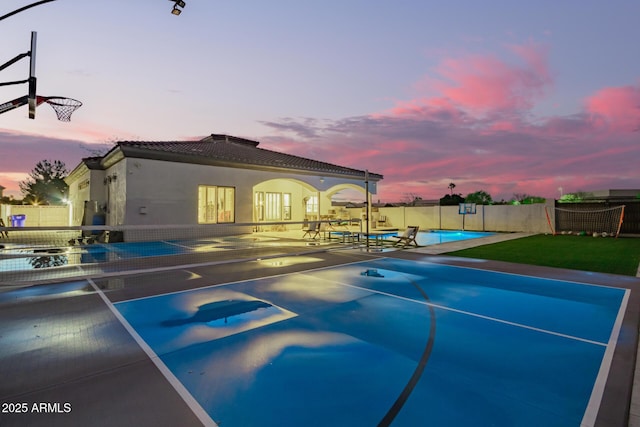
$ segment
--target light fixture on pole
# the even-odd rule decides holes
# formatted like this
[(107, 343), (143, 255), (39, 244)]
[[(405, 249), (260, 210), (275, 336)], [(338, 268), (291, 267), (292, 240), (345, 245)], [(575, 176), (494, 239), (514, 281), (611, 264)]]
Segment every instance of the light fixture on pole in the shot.
[(365, 192), (366, 196), (365, 203), (365, 210), (366, 232), (366, 243), (367, 253), (369, 250), (369, 232), (370, 234), (369, 225), (369, 214), (370, 210), (369, 201), (369, 174), (368, 170), (365, 170)]
[(180, 8), (184, 8), (186, 4), (185, 1), (181, 0), (168, 0), (175, 3), (171, 13), (177, 16), (178, 15), (180, 15), (182, 11)]
[(0, 21), (21, 12), (36, 6), (54, 1), (56, 0), (41, 0), (22, 7), (15, 10), (4, 15), (0, 16)]

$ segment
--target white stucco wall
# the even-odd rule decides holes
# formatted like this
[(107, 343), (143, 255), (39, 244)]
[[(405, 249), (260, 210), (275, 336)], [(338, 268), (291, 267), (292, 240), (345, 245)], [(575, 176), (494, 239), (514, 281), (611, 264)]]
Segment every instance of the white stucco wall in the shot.
[(30, 227), (67, 226), (72, 225), (70, 222), (72, 209), (70, 205), (56, 206), (11, 205), (2, 205), (2, 209), (3, 219), (6, 225), (10, 227), (11, 223), (7, 217), (13, 215), (27, 215), (23, 226)]
[(108, 168), (105, 172), (106, 184), (105, 183), (106, 224), (111, 225), (119, 225), (126, 224), (126, 213), (128, 186), (127, 165), (128, 159), (125, 159)]
[[(118, 162), (106, 171), (106, 177), (117, 176), (109, 188), (110, 210), (107, 215), (107, 224), (114, 225), (198, 224), (198, 185), (230, 186), (235, 188), (235, 223), (248, 223), (254, 221), (253, 196), (256, 187), (265, 191), (292, 192), (292, 221), (301, 221), (304, 214), (302, 200), (305, 194), (315, 194), (316, 190), (326, 191), (332, 189), (337, 185), (346, 183), (357, 186), (364, 186), (360, 180), (272, 171), (267, 171), (191, 164), (143, 159), (127, 158)], [(323, 195), (320, 204), (321, 213), (326, 214), (331, 207), (330, 198)]]
[(68, 183), (69, 187), (68, 196), (70, 202), (73, 210), (72, 215), (72, 225), (82, 225), (83, 209), (83, 204), (85, 200), (90, 200), (90, 171), (86, 169), (81, 173), (72, 181)]
[[(470, 231), (530, 232), (535, 233), (546, 233), (550, 231), (544, 206), (550, 206), (549, 212), (552, 225), (555, 220), (554, 215), (554, 201), (550, 201), (545, 204), (521, 205), (477, 205), (477, 214), (464, 216), (464, 229)], [(425, 207), (385, 207), (379, 208), (379, 215), (385, 215), (387, 219), (386, 227), (394, 227), (402, 229), (415, 224), (424, 230), (432, 229), (459, 230), (463, 228), (463, 216), (458, 213), (458, 206), (429, 206)], [(349, 209), (353, 218), (357, 216), (361, 209)]]
[(85, 201), (96, 201), (101, 207), (106, 205), (106, 184), (104, 183), (105, 171), (99, 170), (90, 170), (86, 167), (74, 173), (72, 177), (65, 180), (69, 187), (68, 197), (72, 207), (72, 216), (71, 225), (82, 225)]

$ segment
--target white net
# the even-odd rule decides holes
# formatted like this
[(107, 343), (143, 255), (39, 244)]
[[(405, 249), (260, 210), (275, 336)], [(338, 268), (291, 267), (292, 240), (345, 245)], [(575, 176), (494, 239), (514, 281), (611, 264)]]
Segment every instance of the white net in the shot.
[(624, 215), (624, 205), (605, 208), (581, 207), (577, 206), (569, 208), (565, 208), (555, 207), (553, 212), (555, 220), (552, 221), (550, 213), (547, 207), (547, 213), (549, 226), (553, 234), (570, 234), (587, 235), (607, 237), (617, 237), (620, 231)]
[(44, 102), (48, 103), (54, 110), (57, 116), (60, 121), (69, 122), (71, 118), (72, 113), (76, 110), (82, 106), (82, 102), (71, 98), (57, 97), (47, 97)]
[(106, 275), (116, 275), (156, 269), (168, 269), (179, 266), (208, 264), (307, 252), (333, 248), (347, 247), (355, 242), (344, 237), (362, 231), (361, 226), (324, 221), (314, 234), (307, 233), (303, 222), (285, 222), (149, 226), (141, 225), (104, 226), (100, 225), (59, 227), (3, 227), (0, 223), (0, 293), (3, 285), (80, 277), (98, 277)]

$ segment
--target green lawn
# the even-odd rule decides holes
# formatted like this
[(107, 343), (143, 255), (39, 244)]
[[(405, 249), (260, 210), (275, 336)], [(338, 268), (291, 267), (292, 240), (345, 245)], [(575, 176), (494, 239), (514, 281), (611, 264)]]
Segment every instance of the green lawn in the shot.
[(635, 276), (640, 262), (640, 238), (594, 238), (589, 236), (545, 235), (536, 235), (529, 237), (512, 240), (449, 253), (450, 255), (554, 267)]

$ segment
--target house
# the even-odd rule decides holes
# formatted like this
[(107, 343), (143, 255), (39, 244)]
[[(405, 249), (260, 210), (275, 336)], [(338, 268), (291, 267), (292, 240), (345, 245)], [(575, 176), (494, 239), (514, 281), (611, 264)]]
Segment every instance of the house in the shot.
[(613, 202), (636, 201), (640, 200), (640, 189), (608, 189), (604, 190), (598, 190), (586, 193), (584, 197), (584, 201), (600, 201)]
[[(107, 225), (230, 224), (287, 221), (295, 222), (328, 216), (331, 210), (331, 197), (341, 190), (355, 189), (365, 194), (364, 171), (260, 148), (259, 142), (227, 135), (213, 134), (199, 141), (119, 141), (105, 156), (85, 158), (65, 179), (69, 187), (69, 199), (72, 204), (74, 225), (97, 224), (96, 216)], [(377, 184), (384, 176), (369, 172), (369, 194), (376, 194)]]

